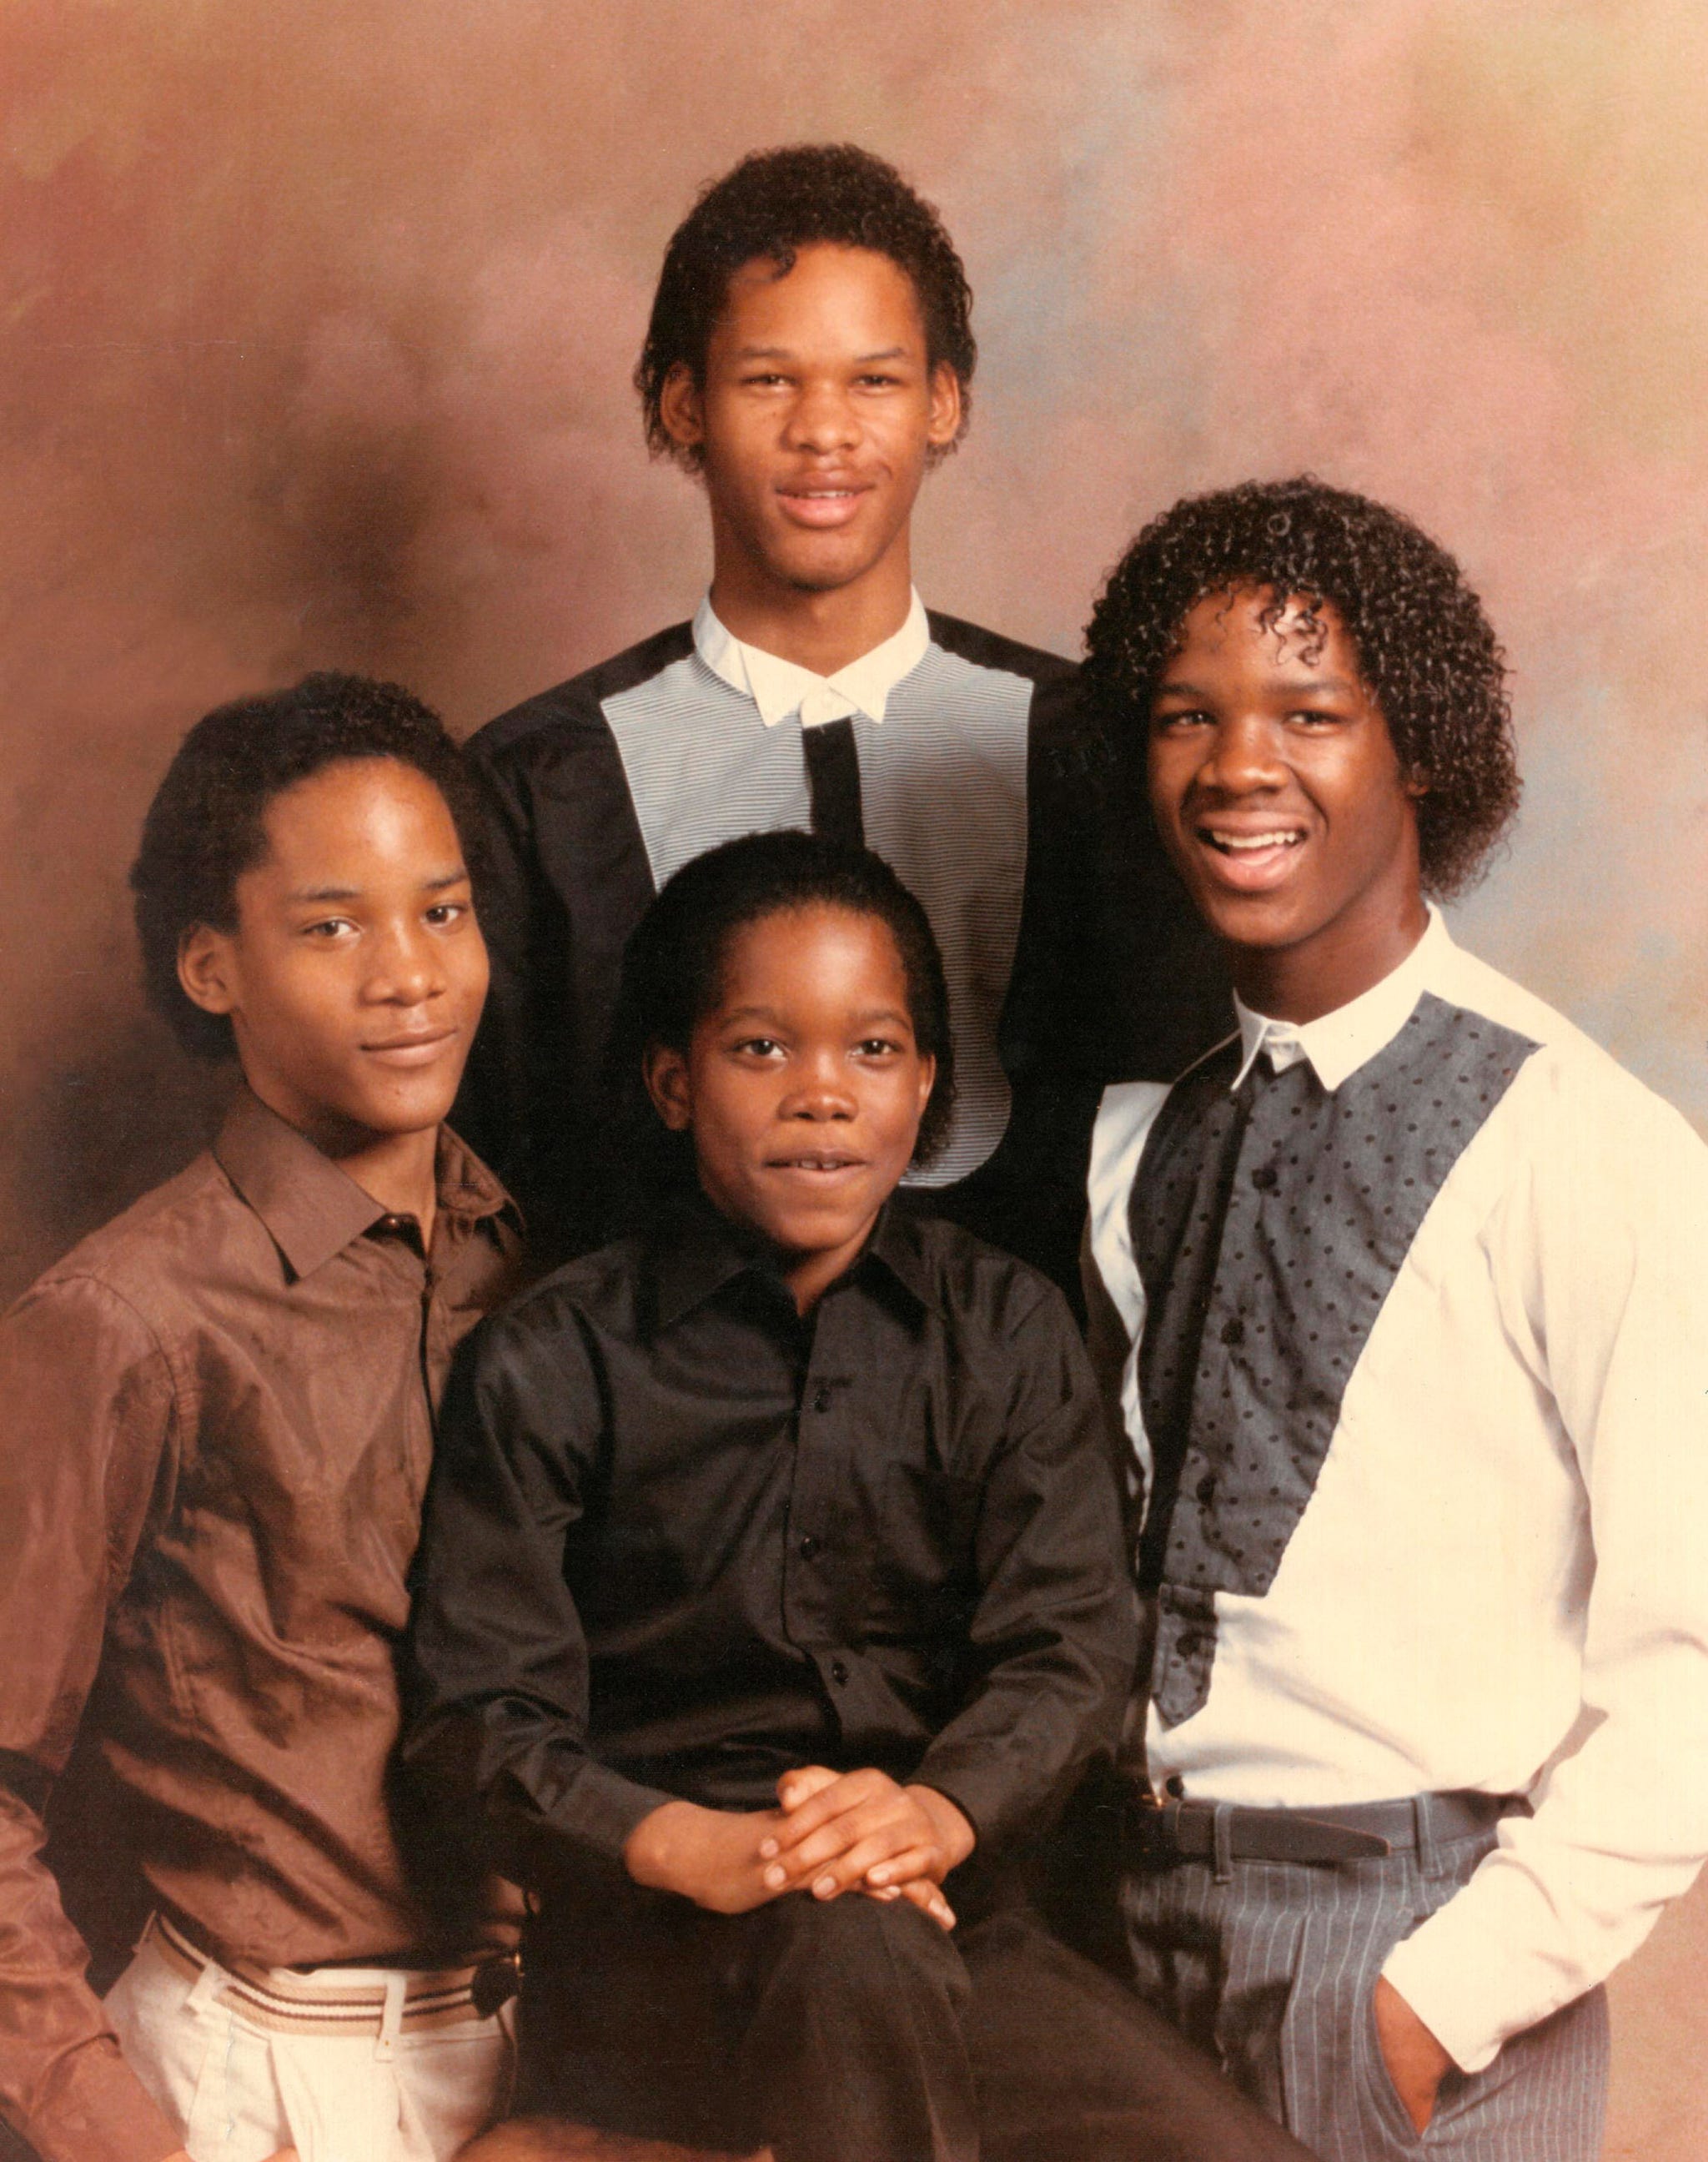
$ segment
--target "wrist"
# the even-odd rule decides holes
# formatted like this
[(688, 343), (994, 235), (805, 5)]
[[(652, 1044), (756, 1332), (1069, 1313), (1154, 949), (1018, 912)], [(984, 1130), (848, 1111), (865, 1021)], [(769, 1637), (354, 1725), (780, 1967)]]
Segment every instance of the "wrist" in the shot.
[(685, 1850), (703, 1812), (697, 1805), (679, 1799), (665, 1803), (645, 1815), (630, 1833), (623, 1848), (623, 1863), (631, 1880), (650, 1889), (682, 1892)]
[(935, 1788), (917, 1783), (907, 1789), (931, 1820), (937, 1840), (945, 1856), (945, 1874), (967, 1859), (976, 1846), (976, 1834), (969, 1819), (957, 1804)]

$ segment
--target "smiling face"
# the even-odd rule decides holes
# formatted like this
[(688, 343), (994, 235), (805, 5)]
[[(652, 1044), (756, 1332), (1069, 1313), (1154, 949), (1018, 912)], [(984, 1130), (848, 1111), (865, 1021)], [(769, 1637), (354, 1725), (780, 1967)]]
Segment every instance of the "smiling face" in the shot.
[(725, 307), (711, 337), (702, 384), (680, 364), (666, 383), (661, 415), (673, 441), (699, 456), (711, 502), (718, 587), (735, 585), (758, 606), (794, 593), (838, 591), (871, 579), (899, 582), (904, 611), (908, 579), (907, 521), (932, 450), (953, 441), (961, 418), (958, 384), (951, 368), (928, 366), (925, 326), (910, 276), (888, 257), (870, 250), (817, 243), (801, 248), (786, 275), (765, 258), (745, 264), (731, 276)]
[(1178, 648), (1162, 670), (1152, 695), (1149, 741), (1150, 799), (1160, 835), (1200, 911), (1227, 949), (1236, 984), (1249, 1005), (1275, 1017), (1305, 1021), (1336, 1009), (1378, 982), (1409, 953), (1428, 922), (1419, 885), (1415, 801), (1423, 786), (1403, 775), (1385, 719), (1361, 676), (1355, 650), (1335, 608), (1323, 603), (1310, 617), (1292, 599), (1277, 613), (1270, 592), (1243, 589), (1207, 595), (1186, 616)]
[(729, 940), (716, 1000), (696, 1023), (686, 1053), (656, 1045), (648, 1053), (646, 1078), (656, 1107), (671, 1130), (691, 1133), (701, 1187), (723, 1215), (762, 1234), (785, 1256), (786, 1278), (802, 1312), (854, 1260), (909, 1162), (935, 1075), (934, 1060), (917, 1049), (901, 955), (882, 919), (819, 903), (769, 915), (739, 927)]
[(488, 970), (456, 827), (440, 790), (418, 769), (389, 758), (368, 758), (329, 765), (274, 797), (265, 815), (266, 854), (236, 880), (236, 928), (196, 927), (183, 943), (179, 970), (186, 994), (204, 1010), (229, 1016), (246, 1080), (264, 1103), (337, 1157), (381, 1138), (433, 1132), (450, 1110), (484, 998)]

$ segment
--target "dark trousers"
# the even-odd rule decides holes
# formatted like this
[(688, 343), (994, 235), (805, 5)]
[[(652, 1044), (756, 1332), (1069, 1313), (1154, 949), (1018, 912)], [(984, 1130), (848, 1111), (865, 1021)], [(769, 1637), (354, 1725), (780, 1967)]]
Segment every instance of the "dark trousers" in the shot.
[(671, 1897), (624, 1886), (599, 1904), (576, 1901), (572, 1914), (549, 1909), (530, 1938), (522, 2006), (520, 2110), (561, 2114), (604, 2130), (742, 2153), (769, 2144), (779, 2162), (1301, 2162), (1305, 2150), (1234, 2092), (1213, 2065), (1127, 1992), (1058, 1941), (1024, 1904), (1007, 1903), (947, 1934), (909, 1904), (849, 1895), (828, 1904), (793, 1893), (739, 1917), (715, 1916)]

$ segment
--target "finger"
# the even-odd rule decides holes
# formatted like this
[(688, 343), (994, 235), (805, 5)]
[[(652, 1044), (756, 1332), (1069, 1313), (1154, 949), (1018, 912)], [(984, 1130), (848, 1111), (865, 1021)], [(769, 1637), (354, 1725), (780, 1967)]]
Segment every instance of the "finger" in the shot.
[(866, 1872), (867, 1881), (876, 1889), (901, 1885), (924, 1877), (936, 1882), (943, 1867), (944, 1858), (941, 1848), (932, 1844), (917, 1845), (880, 1860)]
[(816, 1872), (838, 1863), (838, 1859), (868, 1841), (877, 1840), (886, 1842), (870, 1857), (875, 1862), (904, 1845), (917, 1844), (927, 1830), (916, 1813), (904, 1805), (899, 1810), (888, 1797), (864, 1808), (852, 1810), (826, 1825), (797, 1846), (777, 1855), (769, 1864), (769, 1872), (782, 1871), (785, 1881), (794, 1883), (804, 1883)]
[(775, 1889), (796, 1887), (806, 1883), (815, 1872), (859, 1841), (861, 1830), (853, 1816), (834, 1820), (799, 1845), (773, 1854), (765, 1864), (765, 1882)]
[(864, 1770), (840, 1776), (799, 1805), (787, 1811), (784, 1825), (777, 1836), (780, 1851), (786, 1851), (845, 1812), (868, 1804), (880, 1796), (900, 1796), (901, 1789), (880, 1774)]
[[(892, 1867), (901, 1856), (918, 1851), (917, 1826), (901, 1825), (882, 1827), (849, 1848), (814, 1874), (811, 1888), (816, 1897), (833, 1897), (838, 1892), (866, 1881), (874, 1870), (886, 1865)], [(880, 1889), (884, 1881), (901, 1882), (901, 1877), (875, 1879)], [(904, 1873), (909, 1877), (922, 1873), (917, 1869), (909, 1869)], [(937, 1857), (939, 1872), (942, 1858)]]
[(823, 1766), (810, 1765), (796, 1768), (783, 1774), (777, 1782), (776, 1791), (780, 1805), (785, 1812), (796, 1809), (828, 1787), (835, 1783), (840, 1775)]
[(869, 1894), (881, 1900), (901, 1896), (918, 1907), (946, 1931), (952, 1931), (956, 1925), (957, 1917), (940, 1888), (928, 1878), (920, 1877), (891, 1891)]

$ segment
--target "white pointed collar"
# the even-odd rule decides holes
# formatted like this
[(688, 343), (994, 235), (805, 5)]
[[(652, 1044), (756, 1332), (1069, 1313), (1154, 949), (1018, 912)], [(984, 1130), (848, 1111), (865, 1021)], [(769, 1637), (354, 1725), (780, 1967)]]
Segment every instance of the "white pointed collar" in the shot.
[(702, 600), (693, 624), (694, 643), (700, 659), (727, 684), (752, 697), (768, 729), (797, 713), (805, 728), (858, 713), (881, 725), (891, 692), (923, 659), (931, 639), (924, 607), (915, 590), (906, 619), (897, 632), (828, 678), (735, 638), (717, 617), (708, 596)]
[(1234, 997), (1244, 1055), (1233, 1088), (1241, 1086), (1260, 1053), (1267, 1054), (1276, 1073), (1306, 1058), (1324, 1088), (1332, 1092), (1391, 1042), (1410, 1016), (1436, 961), (1453, 943), (1439, 911), (1430, 904), (1428, 927), (1408, 956), (1376, 984), (1340, 1008), (1301, 1025), (1263, 1016)]

